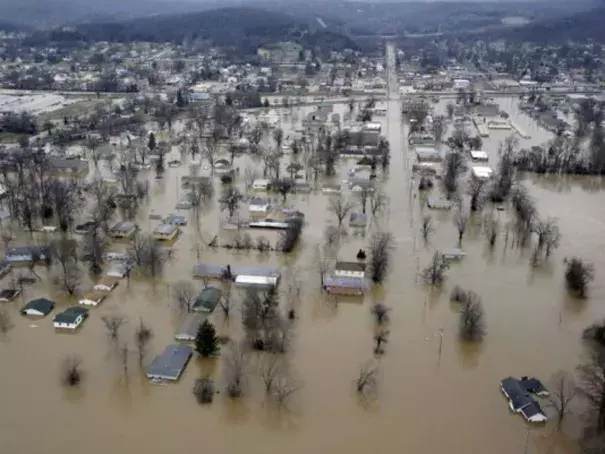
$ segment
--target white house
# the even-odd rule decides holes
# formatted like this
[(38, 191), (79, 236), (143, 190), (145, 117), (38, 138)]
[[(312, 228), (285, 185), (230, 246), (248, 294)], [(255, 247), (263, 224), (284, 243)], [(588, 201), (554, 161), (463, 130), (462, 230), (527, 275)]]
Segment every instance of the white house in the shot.
[(55, 329), (63, 329), (74, 330), (78, 328), (84, 321), (88, 315), (88, 309), (77, 307), (71, 307), (60, 313), (55, 316), (53, 321), (53, 325)]

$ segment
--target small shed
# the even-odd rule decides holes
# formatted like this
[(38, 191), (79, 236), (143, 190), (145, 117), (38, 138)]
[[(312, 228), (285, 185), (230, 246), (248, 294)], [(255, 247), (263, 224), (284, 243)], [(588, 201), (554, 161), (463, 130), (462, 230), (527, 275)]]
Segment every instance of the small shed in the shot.
[(155, 357), (148, 368), (146, 374), (147, 378), (151, 380), (170, 381), (177, 381), (181, 375), (192, 355), (192, 348), (186, 345), (178, 344), (174, 344), (166, 347), (162, 355)]

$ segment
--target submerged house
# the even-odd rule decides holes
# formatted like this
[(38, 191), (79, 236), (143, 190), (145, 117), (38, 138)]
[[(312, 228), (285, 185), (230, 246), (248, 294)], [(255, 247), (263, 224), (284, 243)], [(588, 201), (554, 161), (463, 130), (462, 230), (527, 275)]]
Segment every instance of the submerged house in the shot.
[(37, 246), (20, 246), (7, 249), (5, 255), (4, 262), (13, 263), (26, 263), (43, 261), (50, 259), (50, 248), (47, 246)]
[(119, 239), (124, 238), (130, 238), (136, 231), (137, 227), (135, 223), (128, 221), (122, 221), (118, 222), (111, 227), (109, 231), (109, 235), (113, 238)]
[(520, 413), (527, 422), (536, 423), (542, 423), (549, 420), (542, 410), (538, 402), (532, 398), (531, 393), (538, 395), (547, 395), (547, 391), (537, 379), (529, 379), (526, 377), (520, 380), (511, 377), (507, 377), (501, 381), (500, 388), (502, 392), (509, 402), (509, 407), (513, 412)]
[(366, 214), (359, 212), (352, 212), (349, 217), (349, 226), (352, 228), (365, 228), (367, 224), (367, 220), (368, 218), (367, 214)]
[(356, 277), (325, 276), (323, 282), (323, 289), (330, 294), (347, 295), (363, 295), (365, 287), (365, 283), (364, 279)]
[(198, 329), (201, 323), (206, 319), (206, 315), (199, 313), (189, 313), (183, 321), (178, 330), (174, 333), (174, 338), (179, 341), (190, 342), (195, 340)]
[(102, 303), (107, 296), (107, 292), (98, 290), (94, 290), (84, 294), (78, 298), (78, 304), (88, 306), (97, 306)]
[(97, 283), (93, 287), (93, 291), (110, 292), (118, 285), (121, 278), (117, 277), (109, 276), (106, 275), (101, 277)]
[(0, 293), (0, 302), (7, 302), (11, 301), (21, 294), (20, 290), (16, 289), (3, 289)]
[(183, 226), (187, 225), (188, 222), (186, 217), (172, 214), (171, 214), (164, 218), (162, 222), (165, 224), (169, 224), (179, 226)]
[(236, 265), (232, 266), (228, 265), (224, 266), (205, 263), (200, 263), (193, 267), (193, 278), (212, 279), (226, 279), (235, 281), (239, 275), (246, 276), (256, 276), (275, 277), (279, 278), (281, 274), (277, 268), (268, 266), (240, 266)]
[(192, 355), (192, 348), (186, 345), (179, 344), (177, 345), (168, 345), (160, 356), (156, 356), (152, 361), (147, 370), (146, 375), (149, 380), (173, 381), (177, 381), (184, 370)]
[(55, 303), (49, 299), (43, 298), (40, 298), (29, 301), (20, 311), (21, 315), (45, 317), (47, 315), (54, 309)]
[(88, 309), (80, 307), (71, 307), (56, 315), (53, 320), (53, 325), (55, 329), (65, 329), (74, 330), (78, 328), (84, 321), (88, 316)]
[(214, 287), (205, 287), (200, 293), (196, 299), (191, 306), (191, 310), (195, 312), (211, 313), (219, 303), (222, 296), (222, 290), (218, 288)]
[(271, 205), (268, 200), (264, 197), (252, 197), (249, 202), (248, 209), (250, 214), (261, 214), (266, 215), (271, 209)]
[(239, 287), (246, 288), (251, 288), (255, 289), (264, 290), (274, 288), (278, 285), (279, 281), (279, 277), (275, 276), (267, 276), (245, 275), (241, 274), (236, 276), (235, 281), (235, 285)]
[(343, 277), (358, 278), (362, 279), (365, 278), (365, 274), (366, 264), (359, 262), (353, 262), (337, 261), (334, 268), (333, 276), (338, 277)]
[(171, 241), (175, 239), (178, 235), (180, 231), (179, 226), (172, 224), (168, 224), (162, 223), (157, 226), (153, 231), (152, 235), (155, 240), (162, 241)]

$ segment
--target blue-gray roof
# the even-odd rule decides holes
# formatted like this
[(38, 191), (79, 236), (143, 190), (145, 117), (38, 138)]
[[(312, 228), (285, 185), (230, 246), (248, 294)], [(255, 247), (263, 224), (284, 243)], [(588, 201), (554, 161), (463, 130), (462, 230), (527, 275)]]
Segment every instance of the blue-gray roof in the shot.
[(162, 355), (155, 357), (148, 368), (146, 375), (150, 379), (155, 379), (176, 381), (179, 378), (187, 364), (192, 354), (192, 350), (190, 346), (173, 344), (166, 347)]
[(518, 380), (512, 377), (507, 377), (501, 381), (501, 386), (503, 391), (507, 396), (510, 402), (511, 406), (514, 411), (518, 411), (525, 407), (533, 402), (533, 401), (525, 389), (521, 385)]
[(364, 288), (365, 284), (364, 279), (360, 278), (349, 277), (333, 276), (328, 276), (324, 278), (324, 286), (329, 287), (337, 287), (360, 288)]

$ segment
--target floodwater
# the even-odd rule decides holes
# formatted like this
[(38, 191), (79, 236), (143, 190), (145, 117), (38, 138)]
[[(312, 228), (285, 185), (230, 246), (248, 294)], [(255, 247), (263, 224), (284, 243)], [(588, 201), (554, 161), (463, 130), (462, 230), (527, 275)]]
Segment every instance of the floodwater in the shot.
[[(91, 317), (75, 335), (54, 333), (51, 318), (33, 321), (18, 316), (19, 305), (37, 296), (52, 296), (63, 306), (70, 302), (53, 294), (47, 279), (26, 290), (24, 298), (6, 305), (16, 326), (0, 346), (2, 409), (0, 427), (3, 453), (124, 452), (135, 450), (149, 454), (206, 450), (223, 453), (345, 453), (392, 452), (469, 454), (489, 451), (495, 454), (565, 452), (566, 443), (552, 435), (552, 427), (528, 428), (519, 416), (511, 414), (499, 390), (499, 380), (508, 375), (532, 375), (546, 381), (557, 369), (574, 370), (582, 350), (580, 334), (584, 327), (605, 315), (605, 289), (598, 277), (605, 264), (601, 240), (605, 217), (599, 180), (525, 178), (525, 183), (537, 201), (539, 214), (558, 218), (563, 236), (560, 246), (546, 265), (532, 271), (528, 254), (506, 246), (503, 232), (493, 253), (487, 249), (480, 219), (473, 219), (462, 244), (468, 256), (450, 269), (442, 292), (429, 290), (415, 278), (437, 248), (455, 246), (457, 235), (449, 213), (433, 213), (437, 230), (426, 247), (419, 236), (421, 212), (416, 194), (417, 181), (410, 183), (411, 167), (396, 95), (389, 99), (387, 117), (380, 119), (391, 146), (392, 161), (389, 173), (381, 182), (389, 197), (389, 211), (367, 230), (365, 238), (350, 231), (339, 250), (339, 258), (351, 260), (378, 226), (393, 232), (396, 242), (389, 279), (360, 300), (328, 297), (320, 292), (319, 279), (312, 261), (313, 246), (323, 242), (323, 231), (333, 220), (327, 210), (327, 197), (318, 191), (309, 195), (288, 195), (288, 202), (307, 214), (300, 247), (290, 256), (212, 249), (204, 245), (220, 230), (216, 202), (201, 215), (200, 235), (190, 223), (174, 246), (174, 257), (166, 266), (164, 278), (153, 284), (141, 278), (122, 283), (101, 306), (91, 309)], [(302, 386), (285, 408), (278, 409), (267, 400), (251, 367), (249, 390), (242, 400), (234, 403), (224, 397), (220, 360), (193, 360), (177, 384), (156, 385), (146, 382), (133, 353), (126, 379), (118, 362), (110, 356), (100, 316), (117, 311), (130, 319), (121, 340), (131, 342), (139, 316), (155, 331), (149, 355), (159, 354), (170, 341), (178, 319), (171, 306), (170, 285), (191, 278), (191, 267), (199, 259), (207, 262), (253, 264), (260, 262), (290, 268), (304, 284), (292, 348), (288, 354), (292, 372)], [(372, 359), (374, 325), (369, 312), (372, 301), (383, 301), (392, 308), (389, 339), (384, 355), (376, 360), (381, 370), (376, 398), (360, 399), (354, 392), (354, 381), (362, 364)], [(457, 284), (477, 292), (484, 301), (488, 335), (479, 347), (463, 345), (457, 339), (457, 310), (448, 300), (449, 290)], [(177, 180), (188, 171), (185, 166), (169, 170), (159, 184), (151, 175), (152, 202), (143, 209), (138, 222), (142, 230), (151, 231), (157, 221), (148, 221), (149, 211), (169, 214), (182, 193)], [(574, 254), (594, 262), (598, 276), (586, 301), (578, 302), (565, 296), (562, 259)], [(65, 390), (59, 384), (59, 362), (70, 353), (81, 356), (86, 375), (81, 389)], [(195, 378), (213, 375), (221, 392), (211, 406), (198, 406), (191, 392)], [(212, 317), (220, 333), (236, 338), (241, 334), (238, 310), (228, 322), (217, 312)], [(497, 146), (509, 133), (492, 133), (483, 146), (496, 159)], [(548, 138), (526, 120), (521, 124), (537, 143)], [(578, 419), (571, 416), (566, 427), (570, 434), (578, 433)], [(352, 162), (340, 164), (342, 180)], [(237, 164), (243, 170), (249, 163), (243, 157)], [(504, 225), (507, 213), (495, 212)]]

